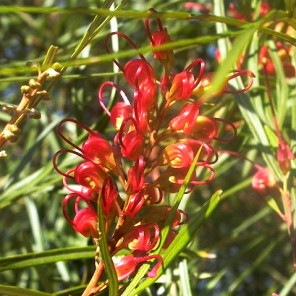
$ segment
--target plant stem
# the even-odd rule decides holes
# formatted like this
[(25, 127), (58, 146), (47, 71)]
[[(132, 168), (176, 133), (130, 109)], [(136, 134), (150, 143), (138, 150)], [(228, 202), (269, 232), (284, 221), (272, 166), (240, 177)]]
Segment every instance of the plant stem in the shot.
[(94, 291), (98, 286), (99, 279), (100, 279), (104, 270), (104, 266), (102, 260), (96, 267), (95, 271), (92, 277), (82, 295), (83, 296), (88, 296), (93, 295)]

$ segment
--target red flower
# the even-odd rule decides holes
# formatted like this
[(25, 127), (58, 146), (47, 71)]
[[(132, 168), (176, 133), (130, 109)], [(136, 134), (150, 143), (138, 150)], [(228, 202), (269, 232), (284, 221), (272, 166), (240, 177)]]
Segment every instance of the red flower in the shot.
[(203, 115), (199, 115), (196, 119), (196, 122), (192, 130), (192, 135), (199, 140), (207, 142), (213, 140), (211, 139), (215, 139), (218, 133), (218, 126), (217, 121), (213, 118), (208, 117)]
[(269, 190), (276, 187), (277, 185), (276, 179), (270, 170), (266, 168), (259, 168), (257, 172), (254, 175), (252, 179), (252, 186), (254, 190), (263, 195), (267, 194)]
[(84, 157), (89, 160), (90, 160), (95, 163), (104, 167), (108, 170), (109, 170), (115, 173), (117, 172), (117, 166), (115, 160), (114, 154), (114, 150), (108, 141), (101, 136), (98, 132), (93, 132), (82, 145), (82, 149)]
[[(93, 208), (90, 202), (82, 197), (72, 193), (66, 196), (63, 201), (63, 213), (66, 219), (72, 226), (75, 231), (81, 234), (86, 237), (93, 237), (98, 238), (97, 223), (98, 223), (97, 212)], [(67, 209), (67, 203), (74, 197), (75, 199), (75, 215), (73, 220), (68, 216)], [(81, 200), (88, 206), (85, 208), (79, 209), (79, 204)]]
[(156, 277), (158, 269), (159, 269), (162, 263), (162, 259), (161, 256), (157, 255), (153, 255), (140, 257), (136, 257), (132, 254), (124, 257), (117, 263), (114, 264), (115, 268), (118, 278), (119, 282), (127, 278), (132, 274), (135, 272), (137, 265), (153, 259), (157, 259), (158, 261), (151, 271), (149, 271), (147, 275), (152, 278)]
[[(121, 152), (123, 156), (128, 158), (132, 160), (136, 160), (139, 156), (143, 154), (144, 149), (145, 145), (145, 137), (138, 130), (137, 125), (134, 119), (132, 118), (127, 118), (123, 123), (118, 134), (118, 139), (121, 145)], [(128, 131), (127, 133), (124, 131)]]
[(128, 248), (131, 250), (141, 251), (145, 251), (147, 252), (152, 250), (155, 246), (158, 241), (160, 235), (160, 231), (158, 225), (154, 223), (149, 223), (147, 224), (143, 224), (134, 226), (123, 236), (122, 240), (119, 240), (120, 244), (116, 250), (116, 252), (120, 249), (124, 248)]
[(196, 165), (202, 165), (206, 163), (210, 163), (210, 160), (214, 154), (214, 151), (212, 147), (200, 141), (196, 140), (187, 139), (183, 139), (183, 140), (165, 147), (161, 156), (159, 163), (159, 165), (168, 165), (174, 168), (188, 168), (192, 163), (196, 154), (199, 152), (200, 153), (199, 157), (199, 161)]
[[(77, 194), (77, 195), (81, 196), (85, 199), (95, 201), (97, 201), (97, 195), (98, 197), (97, 191), (96, 191), (92, 188), (90, 188), (86, 186), (80, 185), (76, 185), (75, 187), (71, 187), (67, 182), (67, 179), (70, 178), (70, 174), (76, 170), (77, 169), (70, 169), (63, 177), (63, 184), (65, 188), (72, 192)], [(87, 184), (89, 184), (88, 182)]]
[(104, 181), (107, 177), (108, 176), (104, 170), (98, 165), (90, 161), (84, 161), (78, 165), (74, 171), (74, 175), (75, 181), (79, 184), (89, 188), (94, 189), (97, 193), (101, 189)]
[[(204, 72), (205, 64), (203, 60), (201, 59), (196, 59), (182, 72), (174, 76), (170, 90), (169, 89), (168, 99), (173, 101), (176, 100), (176, 101), (181, 100), (186, 100), (190, 98), (194, 89), (197, 87), (202, 78)], [(197, 77), (191, 72), (190, 72), (197, 64), (200, 64), (200, 69), (199, 73)]]
[[(156, 19), (159, 31), (155, 31), (154, 33), (151, 33), (150, 26), (150, 18), (145, 19), (145, 26), (148, 37), (150, 39), (152, 47), (153, 46), (159, 46), (171, 42), (171, 40), (167, 32), (167, 29), (163, 27), (161, 20), (158, 18)], [(163, 50), (153, 51), (154, 53), (154, 58), (157, 59), (168, 68), (173, 64), (174, 58), (173, 50), (171, 49), (166, 49), (168, 50)], [(151, 9), (147, 11), (151, 13), (157, 12), (156, 10), (152, 9)]]
[(128, 216), (133, 217), (137, 214), (144, 204), (145, 202), (144, 190), (142, 190), (137, 192), (136, 192), (128, 197), (128, 201), (126, 206), (124, 210), (124, 214)]
[(114, 206), (115, 202), (118, 197), (118, 192), (116, 184), (111, 177), (107, 177), (104, 181), (101, 192), (102, 195), (101, 199), (102, 209), (103, 213), (108, 216), (112, 215), (115, 209)]
[(115, 104), (111, 111), (110, 116), (110, 118), (111, 122), (116, 129), (116, 130), (120, 130), (121, 124), (122, 126), (123, 121), (130, 117), (132, 117), (133, 112), (132, 107), (131, 105), (128, 105), (124, 102), (120, 102), (116, 104)]
[(123, 70), (124, 75), (126, 79), (130, 84), (132, 86), (136, 88), (140, 88), (142, 83), (150, 79), (153, 83), (156, 79), (156, 76), (153, 69), (149, 63), (145, 60), (141, 59), (135, 59), (126, 63)]
[(126, 191), (129, 193), (133, 193), (135, 192), (143, 189), (144, 185), (145, 178), (144, 171), (146, 164), (142, 155), (137, 160), (135, 164), (132, 168), (130, 168), (127, 174), (127, 178), (128, 182), (127, 182), (129, 185)]
[(97, 225), (98, 221), (97, 217), (97, 213), (91, 208), (83, 208), (77, 212), (73, 220), (72, 225), (74, 230), (79, 233), (86, 237), (90, 237), (90, 236), (98, 238)]
[(185, 104), (179, 114), (174, 118), (170, 121), (169, 125), (172, 130), (174, 130), (179, 133), (185, 133), (183, 134), (189, 135), (196, 124), (196, 121), (200, 113), (200, 108), (201, 102), (197, 102), (193, 104), (191, 103)]

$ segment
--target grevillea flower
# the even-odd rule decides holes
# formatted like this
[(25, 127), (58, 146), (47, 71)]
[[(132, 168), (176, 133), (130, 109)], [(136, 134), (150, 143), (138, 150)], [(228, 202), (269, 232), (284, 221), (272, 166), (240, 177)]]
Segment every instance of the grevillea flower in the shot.
[(80, 196), (87, 200), (97, 201), (97, 195), (98, 197), (97, 191), (92, 188), (86, 187), (88, 186), (78, 185), (78, 184), (74, 187), (73, 187), (67, 183), (67, 181), (71, 173), (75, 172), (75, 169), (70, 169), (63, 177), (63, 186), (71, 192), (75, 193)]
[[(201, 59), (197, 59), (191, 63), (184, 71), (175, 75), (172, 81), (172, 85), (169, 91), (168, 96), (168, 100), (172, 101), (185, 100), (189, 99), (191, 96), (193, 91), (197, 86), (201, 80), (204, 72), (205, 66), (205, 62)], [(200, 65), (200, 69), (199, 73), (197, 77), (195, 77), (194, 73), (190, 72), (197, 66), (195, 65)]]
[(144, 59), (139, 59), (137, 60), (132, 60), (127, 63), (124, 68), (123, 71), (126, 79), (131, 85), (132, 86), (136, 88), (141, 88), (142, 83), (146, 82), (147, 80), (153, 82), (155, 81), (156, 76), (153, 69), (149, 63)]
[(270, 189), (276, 188), (277, 184), (276, 180), (273, 174), (269, 169), (260, 167), (254, 175), (252, 179), (252, 186), (254, 190), (263, 195), (266, 195)]
[[(165, 27), (163, 27), (161, 20), (158, 18), (156, 19), (158, 27), (159, 30), (152, 33), (151, 34), (150, 25), (150, 18), (145, 19), (145, 26), (148, 38), (150, 39), (152, 47), (153, 46), (158, 46), (172, 42)], [(174, 59), (173, 49), (168, 49), (167, 50), (163, 50), (153, 51), (154, 53), (154, 58), (157, 59), (168, 68), (172, 66)], [(149, 9), (148, 12), (153, 13), (157, 11), (153, 9)]]
[(116, 249), (116, 253), (119, 249), (126, 248), (127, 248), (134, 251), (146, 251), (146, 252), (150, 251), (154, 248), (158, 241), (160, 235), (160, 231), (158, 225), (154, 223), (149, 223), (145, 224), (137, 225), (129, 229), (128, 233), (123, 236), (119, 241), (118, 247)]
[(145, 202), (145, 194), (144, 189), (130, 195), (127, 200), (126, 206), (124, 210), (124, 214), (128, 216), (133, 217), (138, 213), (144, 204)]
[(136, 257), (132, 254), (121, 258), (119, 262), (114, 264), (114, 265), (118, 278), (119, 281), (122, 281), (127, 278), (136, 271), (137, 265), (154, 259), (158, 260), (154, 267), (149, 271), (147, 275), (152, 278), (156, 277), (158, 269), (159, 269), (162, 263), (162, 259), (161, 256), (157, 255), (144, 256), (140, 257)]
[(82, 145), (82, 147), (83, 155), (88, 159), (95, 163), (104, 167), (108, 170), (112, 171), (114, 173), (118, 172), (117, 171), (117, 167), (114, 154), (114, 150), (108, 141), (101, 136), (97, 132), (93, 132)]
[[(71, 193), (66, 196), (63, 201), (63, 213), (66, 219), (72, 226), (75, 231), (81, 234), (86, 237), (91, 237), (98, 238), (98, 234), (97, 227), (98, 220), (96, 211), (93, 208), (90, 202), (75, 194)], [(73, 220), (68, 216), (67, 209), (67, 205), (73, 197), (75, 198), (75, 215)], [(79, 203), (83, 200), (87, 207), (79, 209)]]
[(102, 210), (105, 215), (109, 216), (113, 213), (115, 209), (114, 204), (118, 197), (118, 192), (116, 184), (111, 177), (107, 177), (104, 181), (101, 192), (102, 196), (101, 198), (102, 206)]
[(118, 102), (120, 103), (116, 103), (114, 107), (112, 109), (110, 115), (110, 120), (115, 128), (117, 129), (115, 130), (120, 130), (120, 128), (124, 120), (125, 120), (128, 118), (132, 117), (132, 109), (131, 105), (127, 104), (124, 102)]
[(218, 133), (218, 126), (217, 121), (213, 118), (207, 116), (201, 115), (196, 118), (196, 123), (193, 128), (192, 131), (193, 136), (199, 140), (207, 142), (212, 140), (215, 139)]
[(193, 128), (195, 127), (197, 119), (200, 113), (200, 109), (201, 103), (197, 101), (198, 102), (185, 104), (178, 115), (171, 120), (169, 124), (170, 128), (178, 133), (183, 133), (187, 135), (191, 134)]
[(183, 139), (176, 143), (166, 146), (163, 151), (161, 155), (161, 160), (159, 161), (159, 165), (168, 165), (174, 168), (188, 168), (192, 163), (196, 154), (199, 153), (199, 160), (197, 165), (209, 164), (211, 159), (214, 154), (213, 148), (209, 145), (203, 142), (196, 140), (187, 139)]
[(102, 187), (104, 181), (107, 177), (108, 176), (104, 170), (98, 165), (97, 164), (90, 161), (84, 161), (78, 165), (74, 171), (74, 175), (75, 181), (79, 184), (92, 189), (98, 192), (99, 192)]
[[(143, 154), (145, 143), (145, 138), (142, 133), (139, 132), (135, 120), (132, 118), (127, 118), (123, 123), (118, 134), (118, 138), (121, 145), (121, 152), (123, 156), (128, 158), (132, 160), (136, 160), (139, 156)], [(131, 127), (134, 127), (134, 129), (130, 130)], [(124, 131), (129, 130), (126, 132)]]
[[(113, 60), (122, 72), (129, 90), (129, 96), (116, 84), (108, 81), (102, 84), (98, 91), (98, 101), (115, 129), (114, 135), (110, 141), (95, 131), (72, 119), (63, 120), (58, 127), (59, 136), (73, 148), (63, 149), (54, 155), (54, 167), (63, 177), (63, 186), (71, 192), (63, 200), (63, 214), (74, 230), (87, 237), (99, 238), (97, 227), (98, 220), (97, 211), (101, 209), (103, 214), (103, 226), (105, 230), (109, 250), (114, 257), (120, 249), (128, 249), (133, 253), (124, 257), (114, 264), (119, 280), (122, 281), (134, 273), (140, 264), (156, 259), (158, 261), (147, 275), (154, 278), (162, 262), (161, 255), (150, 255), (160, 240), (160, 234), (173, 208), (165, 202), (164, 194), (177, 193), (183, 184), (189, 169), (196, 155), (200, 155), (189, 181), (187, 192), (192, 191), (194, 186), (207, 184), (213, 180), (215, 175), (212, 165), (217, 161), (218, 154), (212, 145), (213, 141), (228, 142), (236, 136), (235, 126), (223, 119), (203, 114), (203, 93), (212, 82), (212, 75), (205, 72), (205, 61), (199, 58), (190, 63), (184, 70), (176, 73), (173, 68), (174, 54), (172, 49), (160, 50), (154, 47), (172, 42), (166, 29), (162, 24), (160, 19), (151, 17), (145, 21), (146, 32), (152, 46), (153, 56), (163, 65), (162, 78), (141, 53), (137, 59), (131, 59), (122, 64), (117, 60)], [(231, 72), (220, 94), (244, 92), (250, 88), (253, 76), (251, 72), (242, 70)], [(168, 247), (173, 241), (181, 225), (187, 223), (189, 217), (185, 211), (177, 209), (164, 246)], [(87, 131), (88, 135), (81, 145), (75, 145), (65, 136), (67, 127), (62, 128), (65, 123), (74, 125)], [(70, 153), (79, 158), (80, 162), (62, 172), (57, 165), (58, 156), (65, 153)], [(229, 81), (239, 76), (250, 78), (249, 84), (241, 90), (232, 90)], [(105, 42), (106, 51), (110, 53), (108, 46), (111, 36), (122, 37), (133, 49), (137, 49), (137, 45), (123, 33), (115, 32), (108, 35)], [(115, 101), (110, 102), (109, 88), (116, 90)], [(156, 29), (152, 32), (150, 27), (152, 20), (156, 23)], [(104, 269), (104, 262), (101, 262), (100, 270)], [(156, 10), (150, 9), (149, 13), (154, 14)], [(231, 131), (231, 137), (227, 137)]]
[(144, 175), (144, 171), (146, 163), (143, 156), (140, 156), (137, 160), (134, 166), (128, 170), (127, 177), (129, 187), (126, 189), (127, 193), (132, 193), (143, 189), (144, 187), (145, 176)]
[[(292, 64), (290, 50), (291, 46), (284, 46), (282, 42), (277, 42), (276, 45), (277, 53), (279, 57), (281, 60), (282, 64), (286, 77), (290, 78), (295, 77), (295, 72), (296, 72), (294, 67)], [(268, 49), (269, 51), (268, 46), (265, 45), (261, 47), (259, 54), (259, 64), (262, 66), (260, 67), (264, 66), (264, 70), (270, 75), (274, 75), (276, 72), (273, 62), (269, 54)]]

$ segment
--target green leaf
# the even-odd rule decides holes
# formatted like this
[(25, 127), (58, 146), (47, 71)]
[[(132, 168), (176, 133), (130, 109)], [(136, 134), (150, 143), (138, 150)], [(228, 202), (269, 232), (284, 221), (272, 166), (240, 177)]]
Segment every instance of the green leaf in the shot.
[(52, 296), (52, 294), (38, 291), (33, 290), (29, 289), (20, 288), (12, 286), (4, 285), (0, 285), (0, 292), (2, 295), (11, 296), (15, 296), (19, 295), (24, 296)]
[(267, 201), (268, 206), (278, 214), (282, 216), (283, 214), (279, 208), (277, 202), (276, 203), (275, 199), (271, 198)]
[(16, 269), (25, 268), (41, 265), (49, 264), (54, 263), (61, 261), (69, 261), (88, 258), (93, 258), (95, 254), (95, 246), (88, 246), (86, 247), (73, 247), (46, 251), (13, 256), (0, 259), (0, 271), (12, 270)]
[(118, 294), (118, 280), (117, 276), (112, 259), (111, 255), (108, 248), (108, 242), (107, 237), (105, 231), (105, 223), (101, 204), (101, 200), (102, 196), (100, 194), (98, 201), (98, 221), (99, 239), (98, 239), (100, 251), (99, 252), (105, 267), (105, 268), (109, 282), (109, 296), (117, 296)]
[(269, 48), (269, 54), (272, 60), (273, 64), (275, 68), (276, 88), (276, 96), (273, 97), (277, 118), (279, 125), (280, 129), (282, 127), (288, 108), (288, 100), (289, 90), (288, 85), (286, 80), (286, 76), (284, 71), (282, 62), (279, 56), (277, 47), (276, 46), (274, 41), (270, 40), (269, 40), (268, 44)]

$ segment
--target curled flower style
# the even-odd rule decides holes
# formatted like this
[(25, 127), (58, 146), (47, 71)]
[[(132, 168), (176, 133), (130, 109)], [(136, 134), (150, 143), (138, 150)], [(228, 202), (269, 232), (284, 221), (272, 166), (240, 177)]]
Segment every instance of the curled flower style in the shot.
[[(107, 107), (105, 106), (104, 101), (104, 91), (107, 86), (110, 86), (116, 89), (119, 93), (124, 103), (125, 104), (120, 106), (130, 106), (130, 102), (123, 90), (118, 87), (114, 82), (106, 81), (108, 82), (103, 83), (99, 89), (98, 94), (98, 100), (101, 106), (107, 115), (111, 117), (111, 114)], [(131, 111), (133, 109), (128, 109), (124, 112), (130, 113), (127, 111)], [(111, 118), (111, 122), (116, 126), (112, 120)]]
[(77, 185), (74, 187), (70, 186), (67, 182), (68, 177), (66, 176), (69, 175), (75, 171), (75, 169), (72, 169), (68, 171), (64, 177), (63, 175), (63, 186), (68, 190), (71, 192), (81, 196), (85, 199), (95, 201), (97, 201), (97, 191), (96, 191), (92, 188), (87, 187), (82, 185)]
[(248, 70), (235, 70), (233, 74), (227, 78), (227, 80), (228, 82), (237, 77), (246, 76), (250, 77), (249, 78), (249, 82), (243, 89), (239, 90), (234, 90), (230, 89), (229, 85), (226, 85), (226, 87), (223, 91), (223, 93), (227, 93), (236, 94), (242, 93), (248, 91), (251, 87), (253, 83), (253, 78), (255, 77), (254, 73)]

